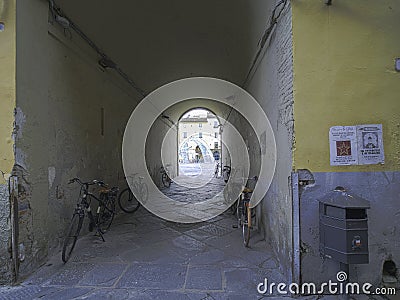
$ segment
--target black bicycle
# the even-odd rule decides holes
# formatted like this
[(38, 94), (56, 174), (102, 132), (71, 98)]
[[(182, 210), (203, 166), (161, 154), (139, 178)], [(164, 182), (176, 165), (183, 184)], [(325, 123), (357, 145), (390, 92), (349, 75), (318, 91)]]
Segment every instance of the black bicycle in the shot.
[(123, 189), (120, 194), (118, 199), (118, 203), (121, 210), (127, 213), (133, 213), (138, 210), (139, 206), (140, 208), (140, 203), (133, 194), (130, 188), (128, 187), (124, 189)]
[[(75, 246), (84, 221), (85, 214), (87, 214), (89, 221), (89, 231), (96, 229), (97, 234), (102, 238), (103, 242), (105, 241), (103, 235), (110, 227), (115, 214), (115, 200), (118, 193), (118, 188), (116, 187), (109, 189), (105, 183), (98, 180), (94, 180), (90, 182), (83, 182), (78, 178), (74, 178), (69, 181), (69, 184), (77, 182), (81, 187), (78, 201), (73, 214), (67, 236), (65, 237), (62, 253), (62, 259), (65, 264), (68, 261)], [(89, 192), (89, 186), (96, 185), (103, 187), (100, 191), (99, 197), (96, 197), (93, 193)], [(95, 216), (93, 214), (90, 206), (92, 197), (98, 202), (98, 207)]]
[(162, 166), (160, 169), (161, 177), (162, 182), (164, 187), (169, 188), (171, 185), (172, 180), (171, 179), (168, 173), (168, 170)]
[(223, 174), (223, 178), (225, 183), (227, 183), (230, 177), (231, 171), (231, 167), (229, 166), (223, 166), (223, 171), (222, 169)]

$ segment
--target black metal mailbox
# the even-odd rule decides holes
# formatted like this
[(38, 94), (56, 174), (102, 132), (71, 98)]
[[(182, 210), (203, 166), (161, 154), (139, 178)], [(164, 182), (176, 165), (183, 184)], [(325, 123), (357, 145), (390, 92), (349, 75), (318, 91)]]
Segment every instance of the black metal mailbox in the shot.
[(370, 206), (369, 201), (359, 197), (351, 195), (342, 187), (337, 187), (319, 200), (320, 249), (321, 254), (344, 264), (364, 264), (369, 262), (368, 239), (368, 220), (366, 211)]

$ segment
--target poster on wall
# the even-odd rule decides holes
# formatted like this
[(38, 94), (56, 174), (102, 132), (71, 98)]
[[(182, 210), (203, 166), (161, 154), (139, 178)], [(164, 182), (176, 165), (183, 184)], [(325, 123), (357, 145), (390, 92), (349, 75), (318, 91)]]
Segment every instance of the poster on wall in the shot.
[(371, 124), (369, 125), (357, 125), (358, 149), (358, 164), (362, 165), (369, 164), (384, 164), (384, 153), (382, 135), (382, 124)]
[(330, 151), (330, 163), (332, 166), (349, 165), (355, 165), (358, 161), (357, 157), (358, 153), (357, 146), (356, 126), (332, 126), (329, 131)]
[(330, 152), (330, 165), (334, 166), (353, 165), (382, 164), (384, 163), (384, 154), (382, 134), (382, 124), (365, 124), (367, 125), (347, 126), (335, 126), (331, 127), (329, 132)]

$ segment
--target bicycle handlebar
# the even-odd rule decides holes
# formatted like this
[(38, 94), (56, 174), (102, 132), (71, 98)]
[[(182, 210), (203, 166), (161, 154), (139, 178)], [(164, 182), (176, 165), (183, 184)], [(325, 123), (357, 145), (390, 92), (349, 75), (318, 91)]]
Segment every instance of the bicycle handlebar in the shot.
[(79, 178), (75, 177), (75, 178), (69, 180), (68, 184), (71, 184), (75, 182), (79, 183), (81, 186), (85, 185), (87, 186), (92, 185), (96, 185), (96, 184), (103, 187), (107, 187), (107, 186), (103, 181), (97, 180), (96, 179), (91, 181), (92, 182), (82, 182)]

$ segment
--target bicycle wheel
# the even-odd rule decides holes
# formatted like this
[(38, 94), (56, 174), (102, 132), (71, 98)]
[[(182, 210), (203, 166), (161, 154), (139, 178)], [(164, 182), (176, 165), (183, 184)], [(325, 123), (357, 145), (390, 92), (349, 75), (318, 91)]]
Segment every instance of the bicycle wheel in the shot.
[(107, 194), (103, 192), (100, 196), (100, 200), (104, 201), (99, 206), (97, 213), (97, 223), (99, 228), (102, 233), (106, 232), (110, 227), (114, 217), (115, 209), (115, 200)]
[(121, 192), (118, 199), (118, 203), (121, 210), (127, 213), (133, 213), (139, 208), (140, 204), (140, 203), (136, 198), (131, 191), (129, 187), (121, 191)]
[(71, 222), (66, 239), (65, 237), (62, 253), (62, 259), (65, 264), (69, 259), (74, 248), (81, 229), (82, 227), (83, 220), (83, 216), (76, 212), (73, 216)]
[(162, 182), (165, 188), (166, 186), (167, 188), (170, 187), (171, 183), (171, 180), (167, 173), (163, 173), (162, 176)]
[(244, 219), (242, 228), (243, 238), (244, 243), (245, 247), (249, 247), (250, 236), (250, 232), (252, 224), (251, 208), (247, 204), (244, 210), (244, 215), (245, 219)]

